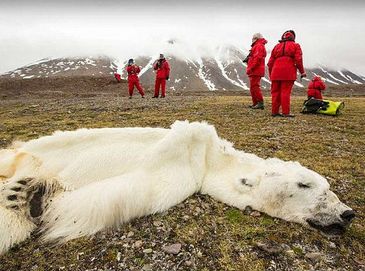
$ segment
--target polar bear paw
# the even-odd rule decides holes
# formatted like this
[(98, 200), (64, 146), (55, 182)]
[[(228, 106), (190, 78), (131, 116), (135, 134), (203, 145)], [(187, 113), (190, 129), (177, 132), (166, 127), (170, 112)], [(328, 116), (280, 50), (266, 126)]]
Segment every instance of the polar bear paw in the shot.
[(2, 188), (0, 192), (0, 200), (3, 204), (4, 207), (17, 211), (24, 210), (29, 200), (29, 195), (32, 189), (33, 178), (24, 178), (19, 180), (6, 183)]

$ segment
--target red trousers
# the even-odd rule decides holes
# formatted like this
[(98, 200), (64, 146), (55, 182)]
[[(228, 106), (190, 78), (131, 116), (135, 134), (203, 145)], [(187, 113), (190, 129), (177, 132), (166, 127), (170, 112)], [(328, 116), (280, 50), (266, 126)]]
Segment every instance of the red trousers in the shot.
[(308, 98), (313, 97), (313, 98), (322, 100), (323, 99), (321, 91), (316, 89), (309, 89), (307, 93), (308, 97)]
[(145, 94), (143, 89), (141, 85), (140, 84), (139, 80), (135, 81), (137, 80), (130, 80), (128, 81), (129, 89), (129, 95), (132, 96), (133, 94), (134, 88), (135, 86), (141, 95), (142, 96), (146, 95)]
[(280, 106), (281, 106), (282, 112), (284, 114), (289, 114), (290, 112), (290, 97), (293, 85), (294, 85), (294, 81), (285, 80), (275, 81), (272, 81), (271, 89), (272, 103), (272, 114), (278, 114)]
[(164, 78), (156, 78), (155, 85), (155, 89), (154, 96), (156, 96), (156, 98), (159, 94), (160, 86), (161, 88), (161, 95), (164, 97), (166, 93), (166, 79)]
[(261, 78), (260, 76), (251, 76), (249, 77), (250, 83), (250, 91), (252, 99), (253, 105), (255, 105), (260, 102), (263, 102), (263, 98), (262, 93), (260, 86), (260, 82)]

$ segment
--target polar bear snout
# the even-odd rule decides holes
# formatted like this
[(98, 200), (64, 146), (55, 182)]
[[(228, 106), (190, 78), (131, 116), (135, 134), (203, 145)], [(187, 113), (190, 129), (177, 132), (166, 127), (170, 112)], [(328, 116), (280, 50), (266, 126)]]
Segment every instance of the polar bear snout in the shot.
[(347, 210), (341, 214), (341, 219), (342, 217), (343, 221), (347, 222), (349, 225), (355, 217), (356, 215), (354, 211), (352, 210)]
[(339, 217), (331, 218), (330, 220), (328, 215), (320, 215), (316, 217), (318, 218), (312, 219), (307, 219), (306, 221), (311, 227), (316, 229), (320, 231), (326, 235), (334, 236), (339, 235), (343, 235), (346, 231), (347, 227), (349, 226), (356, 215), (354, 211), (351, 209), (344, 211)]

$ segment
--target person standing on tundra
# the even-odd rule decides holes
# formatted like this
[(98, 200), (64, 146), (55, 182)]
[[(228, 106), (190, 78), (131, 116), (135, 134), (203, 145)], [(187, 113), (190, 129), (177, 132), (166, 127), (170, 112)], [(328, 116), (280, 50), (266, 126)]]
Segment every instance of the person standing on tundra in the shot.
[(261, 78), (265, 75), (265, 61), (266, 53), (265, 44), (268, 42), (263, 37), (261, 33), (257, 33), (253, 35), (251, 49), (249, 55), (247, 59), (247, 68), (246, 72), (249, 78), (250, 86), (250, 91), (253, 103), (249, 108), (256, 109), (264, 109), (264, 102), (260, 85)]
[(169, 80), (170, 71), (170, 67), (169, 64), (165, 58), (163, 54), (160, 54), (159, 60), (158, 58), (153, 65), (154, 70), (156, 71), (155, 90), (153, 98), (158, 98), (159, 96), (159, 91), (161, 87), (161, 98), (165, 98), (166, 92), (166, 80)]
[(325, 83), (322, 80), (320, 76), (315, 76), (309, 84), (307, 93), (308, 99), (313, 98), (322, 100), (323, 99), (322, 94), (322, 90), (323, 92), (326, 88), (326, 87)]
[[(271, 56), (268, 63), (269, 73), (272, 83), (271, 87), (272, 105), (272, 116), (294, 117), (294, 115), (290, 114), (290, 97), (293, 85), (297, 77), (297, 69), (300, 73), (302, 78), (307, 76), (303, 67), (302, 52), (300, 45), (294, 41), (296, 37), (294, 30), (288, 30), (282, 35), (281, 39), (271, 52)], [(282, 114), (278, 113), (281, 105)]]
[(134, 87), (135, 85), (143, 99), (144, 97), (144, 91), (139, 81), (139, 79), (138, 75), (140, 72), (140, 67), (134, 64), (134, 60), (133, 59), (129, 59), (127, 69), (128, 77), (129, 95), (129, 99), (131, 99), (133, 95)]

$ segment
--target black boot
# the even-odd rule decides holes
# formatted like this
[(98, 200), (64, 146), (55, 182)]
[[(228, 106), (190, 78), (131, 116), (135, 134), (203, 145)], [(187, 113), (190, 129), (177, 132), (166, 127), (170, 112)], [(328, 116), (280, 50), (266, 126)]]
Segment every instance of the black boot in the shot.
[(253, 105), (252, 109), (259, 109), (263, 110), (264, 108), (264, 103), (263, 102), (258, 102), (254, 107)]
[(295, 115), (291, 114), (282, 114), (282, 117), (291, 118), (295, 117)]
[(270, 116), (275, 117), (282, 117), (282, 114), (278, 113), (274, 113), (276, 114), (273, 114)]

